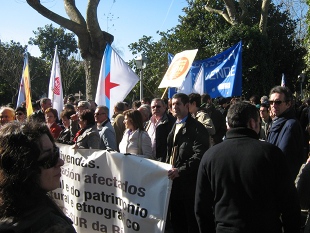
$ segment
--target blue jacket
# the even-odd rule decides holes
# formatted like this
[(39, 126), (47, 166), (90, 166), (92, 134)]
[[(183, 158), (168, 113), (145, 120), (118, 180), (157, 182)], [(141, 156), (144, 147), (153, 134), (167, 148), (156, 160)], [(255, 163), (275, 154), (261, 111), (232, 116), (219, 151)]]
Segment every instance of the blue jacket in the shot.
[(273, 121), (267, 136), (267, 141), (277, 146), (282, 150), (286, 157), (291, 173), (293, 179), (295, 180), (296, 177), (303, 162), (303, 133), (299, 121), (295, 118), (295, 114), (293, 109), (288, 109), (278, 117), (276, 117)]

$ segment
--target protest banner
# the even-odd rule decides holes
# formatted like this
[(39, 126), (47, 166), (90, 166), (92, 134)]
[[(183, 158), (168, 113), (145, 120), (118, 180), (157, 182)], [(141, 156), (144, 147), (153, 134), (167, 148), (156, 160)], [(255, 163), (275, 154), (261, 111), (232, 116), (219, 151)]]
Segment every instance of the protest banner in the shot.
[(131, 155), (125, 155), (120, 153), (101, 150), (93, 150), (85, 149), (75, 150), (67, 145), (57, 144), (60, 149), (60, 156), (65, 162), (61, 172), (60, 187), (52, 192), (51, 195), (61, 207), (66, 215), (71, 219), (78, 233), (104, 232), (109, 233), (151, 232), (158, 233), (164, 232), (165, 224), (172, 181), (167, 178), (167, 171), (171, 169), (171, 165)]

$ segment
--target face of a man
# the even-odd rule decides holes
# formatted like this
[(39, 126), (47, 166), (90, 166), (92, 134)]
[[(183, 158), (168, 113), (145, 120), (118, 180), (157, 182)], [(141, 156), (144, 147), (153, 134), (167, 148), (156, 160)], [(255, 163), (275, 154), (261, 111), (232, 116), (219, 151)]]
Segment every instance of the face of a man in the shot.
[(271, 111), (274, 116), (278, 116), (282, 114), (285, 111), (291, 107), (291, 103), (289, 102), (285, 102), (285, 95), (282, 93), (273, 93), (272, 95), (271, 93), (269, 100)]
[(97, 108), (95, 111), (94, 116), (96, 123), (100, 123), (104, 122), (107, 118), (107, 114), (104, 110), (100, 109)]
[(42, 104), (42, 106), (43, 110), (47, 110), (45, 109), (52, 107), (52, 104), (50, 99), (49, 99), (47, 100), (46, 101), (46, 102)]
[(260, 117), (265, 120), (268, 119), (269, 115), (269, 112), (267, 108), (265, 107), (260, 107), (259, 114), (260, 112)]
[(162, 117), (164, 114), (165, 110), (166, 110), (164, 105), (163, 105), (161, 101), (152, 101), (151, 103), (151, 107), (152, 115), (155, 115), (157, 117)]
[(188, 106), (189, 104), (188, 103), (184, 105), (181, 100), (181, 98), (173, 98), (172, 101), (172, 109), (174, 114), (177, 118), (179, 120), (183, 120), (181, 119), (185, 118), (188, 114), (189, 109), (188, 111), (189, 106)]
[(3, 125), (9, 122), (13, 121), (15, 116), (10, 110), (5, 109), (1, 112), (0, 113), (0, 119), (1, 125)]

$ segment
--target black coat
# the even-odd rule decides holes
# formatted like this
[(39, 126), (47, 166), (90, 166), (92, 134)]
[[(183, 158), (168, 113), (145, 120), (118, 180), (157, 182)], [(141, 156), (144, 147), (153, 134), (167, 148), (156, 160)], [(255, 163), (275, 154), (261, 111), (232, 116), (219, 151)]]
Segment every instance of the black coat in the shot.
[(169, 163), (173, 147), (176, 147), (177, 152), (177, 156), (173, 165), (174, 168), (178, 168), (179, 176), (173, 180), (173, 182), (171, 194), (171, 198), (182, 199), (194, 198), (195, 194), (195, 186), (197, 177), (197, 173), (200, 161), (204, 153), (209, 147), (209, 135), (207, 129), (199, 122), (193, 118), (189, 114), (184, 125), (180, 129), (177, 134), (173, 143), (174, 133), (176, 125), (174, 124), (173, 128), (168, 136), (167, 142), (168, 144), (167, 159), (165, 161)]
[(285, 232), (299, 232), (300, 222), (300, 210), (297, 193), (294, 183), (290, 176), (289, 170), (283, 153), (279, 148), (269, 143), (258, 140), (258, 136), (255, 131), (247, 128), (236, 128), (228, 130), (226, 139), (221, 143), (210, 148), (204, 155), (201, 162), (198, 173), (195, 206), (195, 210), (196, 216), (201, 233), (222, 233), (226, 232), (243, 233), (282, 233), (282, 226)]

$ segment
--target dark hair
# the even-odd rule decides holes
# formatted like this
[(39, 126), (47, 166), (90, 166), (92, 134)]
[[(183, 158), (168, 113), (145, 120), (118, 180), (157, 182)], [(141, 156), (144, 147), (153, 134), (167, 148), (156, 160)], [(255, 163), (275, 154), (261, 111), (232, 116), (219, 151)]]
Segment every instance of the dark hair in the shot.
[(150, 104), (151, 103), (151, 99), (148, 97), (143, 97), (142, 99), (144, 103), (149, 103)]
[(96, 121), (95, 123), (94, 115), (93, 111), (92, 111), (88, 109), (84, 111), (80, 114), (80, 118), (84, 121), (85, 120), (87, 121), (87, 125), (95, 125)]
[(29, 211), (29, 208), (36, 206), (42, 201), (46, 199), (46, 191), (41, 188), (39, 183), (39, 179), (41, 172), (38, 161), (41, 151), (40, 149), (41, 145), (37, 142), (42, 135), (46, 134), (54, 144), (54, 140), (49, 129), (45, 124), (31, 121), (27, 122), (12, 122), (1, 127), (0, 132), (0, 207), (0, 216), (17, 216), (21, 214), (25, 211)]
[(172, 99), (175, 99), (180, 98), (182, 103), (183, 103), (184, 106), (186, 104), (189, 103), (189, 99), (188, 95), (187, 95), (183, 93), (175, 93), (172, 97)]
[(68, 109), (66, 109), (62, 111), (60, 115), (60, 118), (67, 117), (65, 118), (70, 119), (71, 116), (76, 113), (76, 111)]
[(124, 110), (123, 115), (126, 116), (132, 120), (132, 123), (135, 129), (144, 130), (143, 123), (142, 114), (137, 110), (130, 109), (125, 111)]
[(22, 106), (18, 107), (15, 109), (15, 112), (20, 111), (24, 113), (25, 116), (27, 112), (25, 107), (20, 107)]
[(272, 88), (270, 92), (269, 97), (273, 94), (276, 93), (281, 93), (279, 94), (283, 93), (285, 98), (285, 102), (289, 102), (293, 100), (293, 96), (289, 88), (287, 87), (280, 86), (276, 86)]
[(209, 94), (202, 94), (201, 97), (201, 102), (204, 103), (208, 103), (208, 102), (211, 98)]
[(58, 118), (58, 114), (57, 110), (50, 107), (51, 108), (47, 108), (44, 113), (46, 114), (50, 112), (54, 115), (55, 118)]
[(256, 123), (258, 120), (259, 116), (256, 106), (248, 102), (240, 101), (239, 101), (234, 104), (232, 104), (228, 110), (227, 117), (227, 121), (230, 128), (245, 127), (247, 127), (247, 125), (250, 119), (254, 119)]
[(75, 111), (75, 109), (74, 105), (70, 104), (64, 104), (64, 109), (68, 110), (72, 110)]
[(249, 102), (253, 102), (256, 106), (256, 104), (260, 104), (260, 99), (258, 95), (252, 95), (249, 100), (251, 101)]
[(201, 105), (201, 95), (197, 93), (193, 93), (189, 94), (189, 103), (193, 104), (191, 103), (196, 102), (196, 107), (198, 107), (198, 109)]
[(119, 111), (124, 111), (125, 107), (125, 106), (124, 102), (118, 102), (115, 104), (115, 108)]
[(261, 103), (260, 107), (263, 107), (269, 109), (270, 106), (269, 103), (268, 103), (262, 102), (264, 103)]
[(133, 100), (132, 107), (133, 109), (137, 109), (141, 106), (141, 102), (139, 100), (135, 100), (134, 102)]
[(49, 98), (45, 97), (41, 99), (40, 100), (40, 105), (41, 107), (44, 103), (45, 105), (47, 101), (50, 100)]

